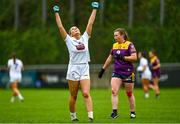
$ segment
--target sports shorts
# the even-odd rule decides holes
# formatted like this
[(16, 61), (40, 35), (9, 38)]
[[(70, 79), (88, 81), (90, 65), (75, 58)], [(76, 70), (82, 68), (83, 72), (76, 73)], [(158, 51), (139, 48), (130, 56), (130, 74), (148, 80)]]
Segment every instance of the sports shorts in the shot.
[(82, 63), (78, 64), (70, 64), (68, 65), (68, 69), (66, 78), (67, 80), (78, 81), (86, 79), (90, 79), (89, 68), (89, 64), (87, 63)]
[(123, 79), (121, 80), (125, 83), (134, 83), (135, 81), (135, 74), (133, 73), (130, 75), (126, 75), (118, 74), (113, 72), (112, 75), (112, 79), (113, 77)]
[(21, 82), (22, 76), (20, 75), (12, 75), (14, 76), (10, 76), (10, 83), (18, 82), (19, 84)]

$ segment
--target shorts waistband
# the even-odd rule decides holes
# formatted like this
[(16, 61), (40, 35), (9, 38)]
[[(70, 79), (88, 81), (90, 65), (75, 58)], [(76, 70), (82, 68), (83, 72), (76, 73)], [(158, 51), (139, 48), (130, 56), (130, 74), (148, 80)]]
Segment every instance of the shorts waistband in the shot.
[(69, 65), (84, 65), (89, 63), (69, 63)]

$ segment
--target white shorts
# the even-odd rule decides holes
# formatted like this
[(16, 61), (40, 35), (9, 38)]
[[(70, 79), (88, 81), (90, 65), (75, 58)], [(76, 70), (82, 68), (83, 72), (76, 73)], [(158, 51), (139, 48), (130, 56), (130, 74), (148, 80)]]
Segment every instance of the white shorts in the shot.
[(142, 73), (141, 78), (142, 79), (146, 79), (151, 80), (152, 78), (152, 77), (151, 73)]
[(83, 63), (85, 64), (70, 64), (68, 65), (68, 69), (66, 79), (69, 80), (78, 81), (86, 79), (90, 79), (89, 70), (89, 64), (87, 63)]
[(10, 76), (10, 83), (18, 82), (19, 84), (21, 82), (22, 76), (18, 75), (20, 76)]

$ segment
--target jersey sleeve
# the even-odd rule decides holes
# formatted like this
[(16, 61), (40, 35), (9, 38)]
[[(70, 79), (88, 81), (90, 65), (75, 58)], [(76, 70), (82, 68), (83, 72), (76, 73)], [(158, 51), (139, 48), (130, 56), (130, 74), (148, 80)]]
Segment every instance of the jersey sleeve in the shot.
[(23, 63), (20, 59), (20, 63), (22, 69), (23, 67)]
[(110, 51), (110, 55), (114, 56), (113, 55), (114, 53), (113, 52), (113, 47)]
[(65, 39), (66, 45), (69, 50), (72, 49), (72, 39), (68, 34)]
[(88, 41), (89, 40), (89, 36), (86, 31), (85, 31), (83, 35), (81, 36), (86, 40), (84, 41)]
[(142, 72), (143, 71), (143, 67), (142, 66), (138, 66), (137, 69), (137, 71)]
[(136, 50), (134, 44), (131, 43), (128, 48), (129, 52), (131, 53), (129, 54), (136, 53)]
[(8, 60), (7, 67), (9, 68), (11, 64), (10, 65), (10, 60)]
[(157, 57), (156, 62), (158, 65), (160, 62), (160, 61)]
[(66, 35), (65, 41), (68, 42), (72, 39), (71, 38), (69, 35)]

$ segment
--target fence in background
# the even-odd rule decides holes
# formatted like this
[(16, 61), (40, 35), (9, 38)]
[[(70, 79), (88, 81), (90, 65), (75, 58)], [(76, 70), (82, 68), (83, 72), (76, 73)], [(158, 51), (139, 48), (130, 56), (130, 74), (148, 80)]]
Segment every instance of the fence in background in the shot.
[[(23, 72), (23, 76), (21, 84), (22, 87), (41, 88), (51, 87), (58, 88), (67, 88), (68, 86), (66, 79), (67, 65), (33, 65), (31, 66), (27, 66), (25, 67), (25, 71)], [(180, 87), (180, 78), (179, 80), (180, 72), (180, 63), (170, 63), (166, 64), (162, 64), (162, 74), (160, 80), (160, 86)], [(107, 69), (102, 79), (98, 79), (98, 73), (101, 68), (102, 65), (90, 65), (91, 86), (93, 88), (106, 88), (110, 87), (110, 81), (112, 70), (112, 68)], [(0, 73), (0, 87), (8, 87), (9, 85), (9, 81), (8, 72), (2, 71)], [(136, 74), (136, 80), (135, 85), (137, 86), (141, 86), (140, 78), (137, 72)]]

